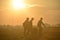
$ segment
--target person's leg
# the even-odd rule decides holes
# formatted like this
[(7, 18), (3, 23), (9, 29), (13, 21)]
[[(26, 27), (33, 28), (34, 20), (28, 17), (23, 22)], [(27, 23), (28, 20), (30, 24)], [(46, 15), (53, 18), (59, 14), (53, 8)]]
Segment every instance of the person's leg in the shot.
[(43, 29), (39, 28), (39, 39), (43, 38), (42, 37), (42, 30)]
[(25, 34), (25, 27), (24, 29), (24, 36)]
[(24, 37), (26, 34), (26, 28), (24, 28)]

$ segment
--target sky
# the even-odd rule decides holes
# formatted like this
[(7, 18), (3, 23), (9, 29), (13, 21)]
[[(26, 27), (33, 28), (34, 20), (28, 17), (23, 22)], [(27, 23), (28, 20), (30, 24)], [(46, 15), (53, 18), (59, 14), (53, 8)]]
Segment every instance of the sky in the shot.
[(59, 20), (60, 14), (60, 7), (59, 3), (60, 5), (60, 0), (24, 0), (24, 1), (28, 6), (28, 8), (23, 9), (25, 10), (18, 9), (20, 10), (16, 9), (13, 9), (12, 4), (12, 0), (0, 0), (0, 24), (5, 24), (18, 25), (22, 24), (26, 18), (27, 17), (29, 17), (31, 20), (32, 16), (34, 19), (33, 24), (37, 24), (38, 20), (42, 17), (43, 17), (43, 22), (45, 23), (52, 24), (56, 24), (60, 23), (60, 18)]

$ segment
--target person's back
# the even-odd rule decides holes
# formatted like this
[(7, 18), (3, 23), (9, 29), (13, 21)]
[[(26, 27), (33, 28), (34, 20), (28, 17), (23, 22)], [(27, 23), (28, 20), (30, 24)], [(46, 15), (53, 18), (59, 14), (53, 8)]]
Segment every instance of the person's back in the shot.
[(29, 22), (29, 18), (28, 18), (24, 21), (23, 26), (26, 27), (27, 27), (27, 26)]
[(29, 23), (31, 24), (28, 24), (32, 27), (33, 24), (32, 23), (33, 20), (31, 19)]
[(42, 20), (39, 20), (37, 26), (40, 27), (42, 22)]
[(40, 19), (37, 24), (37, 25), (39, 28), (43, 26), (41, 25), (44, 25), (43, 20), (42, 22), (43, 18), (40, 18)]

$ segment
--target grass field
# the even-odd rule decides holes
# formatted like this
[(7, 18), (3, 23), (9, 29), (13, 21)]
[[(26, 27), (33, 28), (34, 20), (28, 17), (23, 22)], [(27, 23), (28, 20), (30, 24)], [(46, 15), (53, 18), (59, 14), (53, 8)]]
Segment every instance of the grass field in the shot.
[(37, 27), (33, 27), (33, 29), (32, 34), (24, 36), (24, 32), (23, 34), (24, 30), (25, 29), (21, 26), (17, 26), (5, 25), (0, 25), (0, 40), (60, 40), (60, 25), (56, 26), (52, 27), (54, 26), (49, 27), (51, 26), (45, 27), (47, 28), (42, 29), (42, 36), (40, 38), (39, 35), (38, 28)]

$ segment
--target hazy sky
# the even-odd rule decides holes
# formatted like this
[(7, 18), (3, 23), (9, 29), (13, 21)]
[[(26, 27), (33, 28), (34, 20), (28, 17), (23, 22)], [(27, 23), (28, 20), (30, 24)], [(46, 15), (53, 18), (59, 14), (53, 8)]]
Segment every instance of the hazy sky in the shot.
[(26, 18), (27, 17), (29, 17), (31, 20), (31, 17), (34, 17), (35, 18), (34, 23), (35, 25), (40, 18), (41, 17), (45, 18), (44, 19), (44, 21), (43, 19), (44, 23), (55, 24), (60, 23), (60, 18), (59, 20), (60, 14), (60, 4), (59, 6), (60, 2), (59, 4), (60, 0), (25, 0), (26, 3), (30, 5), (34, 5), (34, 6), (27, 8), (23, 10), (14, 10), (12, 7), (12, 0), (0, 0), (0, 24), (12, 24), (13, 25), (18, 24), (22, 24)]

